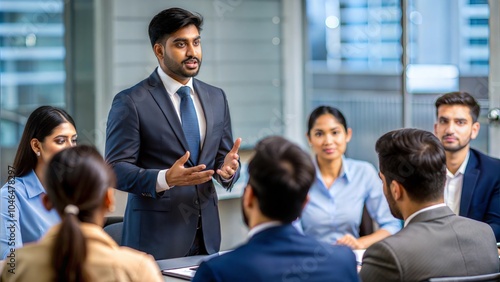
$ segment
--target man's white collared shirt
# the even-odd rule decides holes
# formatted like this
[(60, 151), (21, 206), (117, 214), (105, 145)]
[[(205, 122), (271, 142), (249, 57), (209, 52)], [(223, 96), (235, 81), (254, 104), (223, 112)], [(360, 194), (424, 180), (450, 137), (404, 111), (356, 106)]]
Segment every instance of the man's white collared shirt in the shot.
[(459, 168), (455, 174), (452, 174), (447, 168), (446, 173), (446, 180), (444, 192), (444, 201), (449, 208), (456, 214), (458, 215), (460, 210), (460, 205), (463, 182), (465, 170), (469, 159), (470, 152), (468, 152), (466, 157), (464, 161)]

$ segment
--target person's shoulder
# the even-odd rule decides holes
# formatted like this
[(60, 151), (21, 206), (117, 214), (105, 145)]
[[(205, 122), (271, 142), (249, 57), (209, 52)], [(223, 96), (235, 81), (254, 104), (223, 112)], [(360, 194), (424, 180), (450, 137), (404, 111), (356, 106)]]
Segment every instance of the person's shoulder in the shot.
[(154, 261), (154, 258), (150, 255), (132, 248), (124, 246), (120, 246), (119, 248), (115, 250), (115, 252), (114, 256), (121, 261), (126, 264), (127, 262), (131, 262), (138, 263), (142, 261)]
[(148, 87), (148, 79), (145, 79), (128, 88), (126, 88), (122, 90), (115, 95), (115, 99), (118, 98), (122, 98), (126, 96), (128, 96), (132, 98), (145, 91)]
[(369, 176), (378, 178), (377, 173), (375, 166), (370, 163), (366, 161), (348, 158), (345, 158), (346, 165), (348, 168), (349, 172), (353, 174), (358, 176), (365, 177)]
[(26, 175), (22, 176), (21, 176), (13, 178), (9, 180), (1, 187), (0, 191), (1, 197), (6, 197), (14, 192), (17, 195), (23, 194), (23, 195), (27, 193), (26, 190), (27, 189), (26, 184)]
[(134, 85), (130, 87), (123, 89), (116, 94), (114, 99), (122, 99), (127, 96), (133, 99), (135, 98), (144, 99), (143, 94), (144, 92), (153, 87), (160, 84), (162, 82), (161, 81), (155, 69), (151, 75), (138, 82)]
[(204, 82), (198, 79), (194, 78), (193, 79), (193, 85), (195, 88), (208, 90), (209, 92), (214, 93), (218, 93), (222, 94), (225, 92), (222, 90), (223, 89), (218, 87)]
[(476, 220), (466, 217), (457, 215), (453, 215), (451, 218), (452, 222), (456, 225), (457, 224), (463, 224), (470, 227), (467, 227), (467, 229), (472, 228), (469, 230), (481, 233), (485, 230), (490, 230), (491, 232), (491, 228), (490, 225), (484, 222)]
[(470, 150), (471, 154), (473, 154), (480, 164), (480, 165), (488, 167), (494, 166), (495, 167), (500, 167), (500, 159), (492, 157), (488, 155), (483, 153), (480, 151), (476, 149), (471, 148)]
[(375, 167), (369, 162), (362, 160), (355, 159), (349, 158), (345, 158), (346, 163), (351, 166), (356, 166), (354, 167), (368, 170), (374, 170), (375, 172)]
[(32, 242), (24, 244), (21, 248), (16, 249), (15, 252), (16, 260), (23, 263), (28, 265), (33, 264), (39, 265), (41, 264), (45, 264), (44, 261), (50, 261), (47, 256), (50, 256), (52, 250), (50, 244), (43, 240), (36, 242)]

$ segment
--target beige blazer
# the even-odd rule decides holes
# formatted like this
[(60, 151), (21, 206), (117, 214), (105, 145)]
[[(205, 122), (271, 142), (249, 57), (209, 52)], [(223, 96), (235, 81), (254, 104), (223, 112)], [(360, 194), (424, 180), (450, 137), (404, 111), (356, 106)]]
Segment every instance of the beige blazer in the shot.
[[(80, 226), (87, 240), (88, 253), (85, 265), (85, 269), (91, 277), (91, 281), (163, 281), (159, 268), (152, 256), (126, 247), (119, 247), (114, 240), (104, 232), (101, 227), (93, 224), (83, 223)], [(39, 242), (32, 244), (27, 244), (22, 248), (15, 251), (15, 260), (7, 258), (2, 270), (1, 281), (36, 281), (40, 282), (49, 281), (54, 281), (54, 273), (51, 263), (51, 250), (60, 225), (56, 225), (50, 229), (44, 237)]]

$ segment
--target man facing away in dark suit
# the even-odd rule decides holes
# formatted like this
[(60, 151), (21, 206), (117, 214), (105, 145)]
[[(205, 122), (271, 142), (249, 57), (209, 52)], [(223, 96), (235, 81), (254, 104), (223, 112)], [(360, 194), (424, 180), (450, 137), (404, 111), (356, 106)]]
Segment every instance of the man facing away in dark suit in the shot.
[(151, 254), (157, 259), (161, 259), (201, 254), (211, 254), (219, 251), (221, 239), (217, 197), (212, 177), (228, 190), (239, 177), (239, 160), (238, 151), (241, 139), (233, 143), (230, 116), (226, 96), (223, 90), (193, 78), (198, 74), (202, 60), (202, 53), (200, 32), (203, 20), (200, 16), (179, 8), (171, 8), (158, 13), (149, 23), (149, 36), (154, 53), (158, 60), (159, 65), (149, 77), (130, 88), (122, 91), (115, 96), (108, 118), (106, 141), (106, 159), (113, 167), (118, 179), (117, 188), (129, 193), (124, 219), (122, 244)]
[(299, 216), (307, 200), (307, 194), (315, 178), (315, 168), (309, 155), (298, 146), (281, 137), (274, 136), (266, 138), (259, 142), (255, 148), (256, 152), (248, 167), (249, 180), (242, 199), (242, 208), (244, 220), (250, 229), (248, 242), (232, 251), (202, 263), (198, 269), (193, 281), (252, 281), (358, 281), (355, 257), (350, 248), (343, 246), (335, 246), (317, 241), (311, 237), (307, 237), (299, 233), (291, 223)]
[(452, 92), (443, 95), (437, 99), (435, 103), (437, 119), (434, 128), (435, 133), (443, 145), (446, 152), (447, 173), (444, 194), (444, 201), (452, 210), (456, 214), (484, 222), (490, 225), (495, 234), (497, 242), (500, 242), (500, 160), (488, 156), (470, 147), (470, 141), (476, 138), (480, 129), (478, 119), (480, 107), (475, 98), (466, 92)]
[(467, 276), (494, 273), (499, 271), (499, 262), (494, 234), (487, 224), (457, 215), (443, 202), (443, 193), (446, 176), (446, 160), (445, 151), (439, 140), (430, 132), (417, 129), (401, 129), (386, 133), (376, 141), (376, 149), (379, 158), (380, 176), (383, 182), (385, 195), (392, 214), (397, 218), (404, 220), (404, 228), (397, 233), (369, 247), (364, 253), (360, 275), (363, 282), (378, 281), (425, 281), (434, 277)]

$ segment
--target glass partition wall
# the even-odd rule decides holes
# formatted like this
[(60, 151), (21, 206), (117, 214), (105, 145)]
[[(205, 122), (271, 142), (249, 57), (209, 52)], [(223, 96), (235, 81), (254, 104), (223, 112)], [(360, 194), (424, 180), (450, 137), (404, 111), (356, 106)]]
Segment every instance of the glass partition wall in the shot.
[(63, 15), (63, 0), (40, 1), (32, 0), (2, 0), (0, 6), (0, 147), (0, 178), (2, 185), (7, 179), (8, 165), (12, 165), (16, 150), (27, 118), (32, 111), (39, 106), (48, 104), (62, 108), (66, 108), (65, 85), (66, 74), (65, 67), (65, 53), (64, 35), (65, 31)]
[(308, 66), (307, 113), (320, 104), (327, 104), (337, 107), (345, 114), (348, 124), (353, 130), (353, 136), (346, 154), (350, 157), (369, 161), (377, 165), (374, 145), (377, 138), (387, 131), (403, 127), (416, 127), (432, 131), (435, 118), (434, 102), (439, 95), (447, 92), (460, 90), (469, 92), (479, 100), (482, 106), (480, 134), (472, 146), (487, 152), (488, 144), (488, 125), (486, 119), (488, 107), (488, 35), (489, 8), (486, 0), (435, 1), (427, 0), (307, 0), (306, 4), (308, 40)]

